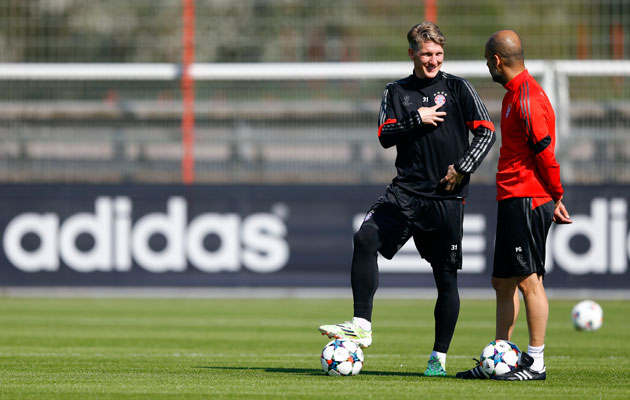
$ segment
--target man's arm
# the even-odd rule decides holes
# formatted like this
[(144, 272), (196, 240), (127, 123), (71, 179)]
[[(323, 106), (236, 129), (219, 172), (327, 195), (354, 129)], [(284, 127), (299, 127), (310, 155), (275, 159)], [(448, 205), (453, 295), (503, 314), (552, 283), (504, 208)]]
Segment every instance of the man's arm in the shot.
[(460, 93), (460, 105), (463, 111), (466, 125), (473, 135), (473, 139), (461, 158), (454, 165), (455, 170), (459, 172), (468, 174), (472, 173), (476, 170), (488, 153), (496, 139), (494, 125), (491, 121), (487, 110), (473, 86), (467, 81), (462, 79), (463, 88)]
[[(458, 172), (470, 174), (476, 170), (488, 153), (496, 139), (494, 129), (494, 127), (490, 121), (472, 121), (467, 123), (467, 125), (474, 136), (468, 148), (458, 162), (453, 166)], [(483, 125), (476, 125), (479, 123), (486, 123)]]
[(422, 107), (417, 110), (411, 112), (409, 116), (401, 118), (396, 115), (392, 105), (392, 94), (391, 83), (386, 88), (383, 95), (379, 115), (379, 122), (378, 135), (380, 143), (384, 148), (388, 148), (397, 144), (399, 140), (405, 137), (413, 131), (424, 125), (430, 124), (436, 126), (439, 122), (443, 122), (443, 117), (447, 113), (436, 110), (442, 106), (426, 107)]
[(558, 203), (563, 195), (563, 189), (560, 178), (560, 167), (555, 157), (554, 149), (555, 139), (552, 135), (555, 135), (549, 125), (551, 121), (548, 114), (553, 111), (547, 109), (545, 104), (538, 101), (528, 101), (528, 104), (524, 103), (521, 104), (523, 121), (525, 125), (527, 134), (527, 142), (535, 157), (536, 168), (545, 186), (555, 202)]
[(391, 83), (386, 86), (383, 94), (380, 108), (379, 117), (378, 137), (381, 144), (385, 149), (394, 146), (403, 137), (411, 131), (423, 124), (418, 113), (411, 113), (411, 115), (404, 119), (395, 113), (393, 105), (393, 84)]

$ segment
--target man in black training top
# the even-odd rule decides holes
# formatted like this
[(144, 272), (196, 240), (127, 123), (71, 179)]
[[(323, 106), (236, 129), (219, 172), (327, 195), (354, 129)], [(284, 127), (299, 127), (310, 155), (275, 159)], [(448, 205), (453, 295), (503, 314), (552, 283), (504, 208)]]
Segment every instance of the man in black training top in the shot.
[[(397, 146), (397, 176), (365, 216), (363, 224), (355, 235), (351, 274), (354, 303), (354, 318), (346, 323), (320, 326), (319, 331), (331, 338), (341, 338), (354, 341), (364, 348), (372, 343), (371, 323), (373, 300), (378, 284), (377, 251), (390, 260), (411, 236), (421, 256), (431, 264), (438, 294), (434, 311), (435, 323), (435, 339), (425, 375), (446, 376), (446, 356), (457, 321), (460, 305), (457, 283), (457, 270), (462, 268), (462, 249), (464, 199), (467, 195), (470, 176), (480, 164), (495, 141), (494, 128), (485, 107), (472, 85), (466, 80), (440, 71), (444, 57), (445, 38), (436, 24), (425, 22), (411, 28), (407, 35), (409, 45), (408, 54), (414, 65), (413, 73), (409, 77), (387, 84), (383, 96), (379, 116), (378, 138), (383, 147)], [(469, 142), (469, 131), (474, 135)]]

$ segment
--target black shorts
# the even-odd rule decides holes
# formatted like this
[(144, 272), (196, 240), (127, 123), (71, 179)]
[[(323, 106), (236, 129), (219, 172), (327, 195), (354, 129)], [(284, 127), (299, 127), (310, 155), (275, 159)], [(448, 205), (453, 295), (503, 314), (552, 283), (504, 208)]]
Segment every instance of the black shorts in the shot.
[(508, 278), (518, 276), (525, 276), (535, 273), (541, 276), (545, 274), (546, 239), (553, 220), (554, 208), (553, 200), (532, 209), (532, 198), (511, 198), (499, 201), (498, 206), (493, 272), (491, 276), (499, 278)]
[(362, 227), (371, 226), (378, 230), (380, 242), (379, 252), (387, 259), (391, 259), (402, 246), (412, 237), (420, 255), (430, 263), (434, 268), (438, 267), (453, 270), (462, 268), (462, 254), (461, 245), (463, 233), (463, 222), (464, 204), (463, 199), (439, 199), (427, 198), (405, 193), (401, 190), (394, 190), (390, 187), (384, 195), (380, 197), (365, 217)]

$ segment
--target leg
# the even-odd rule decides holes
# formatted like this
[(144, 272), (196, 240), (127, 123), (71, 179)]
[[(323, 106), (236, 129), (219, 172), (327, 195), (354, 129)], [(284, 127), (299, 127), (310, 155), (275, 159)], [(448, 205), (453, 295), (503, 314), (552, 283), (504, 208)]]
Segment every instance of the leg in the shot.
[(425, 376), (446, 376), (446, 354), (449, 348), (454, 332), (460, 308), (460, 302), (457, 284), (457, 270), (448, 270), (442, 267), (433, 267), (433, 273), (438, 293), (434, 311), (435, 327), (434, 346), (428, 362), (427, 368), (424, 373)]
[(495, 339), (510, 340), (512, 335), (519, 311), (520, 301), (517, 289), (517, 282), (515, 278), (500, 278), (492, 277), (492, 284), (496, 294), (496, 324)]
[(351, 283), (353, 292), (354, 318), (344, 323), (332, 325), (320, 325), (319, 331), (330, 338), (351, 340), (357, 343), (362, 347), (369, 347), (372, 342), (372, 330), (371, 321), (374, 295), (378, 287), (379, 279), (377, 257), (378, 251), (385, 257), (391, 259), (399, 249), (409, 239), (408, 218), (401, 207), (395, 202), (396, 197), (389, 187), (386, 195), (381, 197), (373, 207), (366, 215), (360, 228), (354, 236), (354, 247), (351, 270)]
[(447, 353), (450, 343), (452, 339), (458, 318), (460, 307), (460, 301), (457, 282), (457, 270), (445, 270), (442, 268), (434, 268), (433, 273), (437, 288), (438, 294), (434, 310), (435, 326), (435, 338), (433, 350), (442, 353)]
[(553, 216), (553, 201), (533, 208), (533, 198), (514, 198), (500, 201), (498, 210), (493, 277), (493, 285), (497, 293), (497, 338), (510, 338), (518, 310), (517, 286), (523, 295), (526, 309), (529, 334), (529, 345), (526, 352), (522, 352), (520, 365), (515, 370), (492, 378), (509, 381), (538, 380), (546, 380), (546, 369), (544, 363), (544, 340), (549, 309), (546, 295), (542, 283), (542, 278), (544, 274), (545, 246), (546, 239)]
[(378, 251), (385, 257), (391, 259), (402, 245), (409, 239), (408, 218), (397, 204), (392, 203), (396, 198), (388, 192), (385, 196), (380, 198), (366, 216), (363, 223), (354, 236), (354, 247), (351, 270), (351, 281), (354, 303), (354, 316), (371, 322), (373, 299), (379, 283), (379, 277), (377, 261)]
[(529, 344), (526, 352), (522, 353), (520, 367), (513, 371), (494, 378), (501, 380), (546, 380), (546, 369), (544, 361), (544, 341), (549, 309), (547, 300), (542, 281), (542, 275), (535, 273), (529, 275), (516, 277), (519, 289), (523, 294), (525, 303), (529, 333)]
[(422, 257), (430, 262), (438, 294), (434, 310), (434, 343), (424, 376), (446, 376), (446, 357), (454, 332), (458, 318), (460, 307), (460, 301), (457, 280), (457, 270), (461, 269), (462, 257), (461, 247), (463, 232), (463, 214), (464, 206), (462, 200), (423, 200), (418, 202), (418, 213), (415, 217), (413, 238), (417, 249)]
[(446, 354), (450, 345), (458, 318), (460, 306), (457, 277), (457, 270), (462, 268), (462, 254), (463, 220), (464, 206), (462, 200), (425, 200), (419, 203), (419, 212), (414, 223), (413, 239), (416, 247), (421, 256), (430, 262), (438, 294), (434, 308), (435, 336), (433, 351)]
[(520, 277), (518, 285), (519, 289), (523, 294), (525, 304), (529, 334), (529, 345), (534, 347), (543, 346), (544, 342), (549, 311), (548, 300), (544, 289), (542, 277), (534, 273), (524, 277)]
[(364, 224), (361, 228), (354, 236), (354, 250), (351, 271), (351, 283), (353, 292), (354, 306), (354, 316), (371, 321), (374, 295), (378, 287), (379, 281), (377, 259), (377, 252), (380, 246), (380, 241), (378, 232), (375, 228), (368, 224)]
[(371, 317), (374, 295), (378, 286), (377, 252), (380, 246), (378, 229), (365, 223), (354, 236), (354, 249), (351, 273), (351, 280), (354, 302), (354, 318), (344, 323), (331, 325), (320, 325), (319, 331), (330, 338), (350, 340), (365, 348), (370, 346), (372, 342)]
[[(517, 278), (499, 278), (492, 276), (492, 284), (496, 294), (496, 326), (495, 339), (510, 340), (515, 324), (518, 315), (520, 302), (517, 289)], [(469, 370), (456, 373), (456, 378), (465, 379), (485, 379), (489, 378), (488, 374), (484, 371), (478, 362), (478, 365)]]

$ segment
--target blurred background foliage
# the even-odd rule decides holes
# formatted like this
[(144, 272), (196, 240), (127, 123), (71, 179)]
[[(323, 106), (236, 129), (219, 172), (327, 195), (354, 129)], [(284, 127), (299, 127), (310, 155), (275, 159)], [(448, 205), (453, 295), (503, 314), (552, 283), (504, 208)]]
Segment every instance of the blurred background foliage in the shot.
[[(425, 1), (415, 0), (196, 0), (196, 58), (198, 62), (277, 62), (406, 60), (405, 34), (410, 27), (424, 19)], [(181, 0), (0, 0), (0, 62), (180, 62)], [(528, 59), (609, 59), (630, 55), (630, 1), (626, 0), (437, 0), (437, 21), (447, 38), (447, 55), (449, 59), (465, 60), (482, 58), (484, 41), (494, 31), (505, 28), (516, 29), (524, 39)]]

